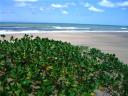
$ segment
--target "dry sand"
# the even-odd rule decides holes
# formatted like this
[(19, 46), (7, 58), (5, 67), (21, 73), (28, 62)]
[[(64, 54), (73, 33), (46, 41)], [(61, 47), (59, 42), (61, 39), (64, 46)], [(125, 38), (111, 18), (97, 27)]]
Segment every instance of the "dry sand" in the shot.
[[(125, 33), (121, 32), (113, 33), (107, 32), (109, 33), (105, 32), (104, 33), (98, 32), (74, 32), (76, 33), (71, 32), (67, 33), (69, 32), (48, 32), (46, 33), (27, 33), (30, 35), (44, 37), (46, 37), (50, 39), (65, 41), (69, 42), (75, 45), (79, 45), (93, 47), (100, 49), (105, 52), (114, 53), (115, 53), (118, 58), (125, 63), (128, 64), (128, 33), (124, 32)], [(21, 38), (24, 34), (7, 34), (6, 37), (6, 39), (8, 39), (13, 35), (15, 37)], [(1, 36), (0, 39), (2, 39)]]

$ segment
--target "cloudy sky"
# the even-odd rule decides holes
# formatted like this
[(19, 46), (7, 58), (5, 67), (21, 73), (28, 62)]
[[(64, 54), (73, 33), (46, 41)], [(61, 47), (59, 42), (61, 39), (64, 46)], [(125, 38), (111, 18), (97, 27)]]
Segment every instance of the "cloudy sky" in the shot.
[(128, 0), (0, 0), (0, 21), (3, 22), (47, 22), (66, 23), (75, 23), (94, 24), (100, 24), (119, 25), (128, 25)]

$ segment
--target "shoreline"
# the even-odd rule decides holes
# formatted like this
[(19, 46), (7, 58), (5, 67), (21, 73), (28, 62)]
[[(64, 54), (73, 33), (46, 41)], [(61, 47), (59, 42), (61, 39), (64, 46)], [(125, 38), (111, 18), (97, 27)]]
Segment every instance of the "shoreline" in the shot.
[[(128, 32), (68, 32), (70, 31), (66, 32), (51, 32), (53, 31), (47, 32), (48, 31), (37, 33), (38, 32), (32, 33), (34, 32), (30, 33), (17, 33), (19, 32), (18, 30), (16, 34), (15, 32), (14, 34), (13, 31), (11, 31), (13, 34), (4, 34), (6, 35), (5, 39), (8, 40), (9, 40), (11, 36), (14, 36), (14, 38), (22, 38), (24, 34), (33, 35), (34, 37), (38, 36), (42, 38), (47, 38), (56, 40), (60, 40), (65, 42), (69, 42), (74, 45), (83, 46), (88, 46), (92, 48), (97, 48), (101, 50), (106, 53), (106, 52), (108, 53), (112, 53), (116, 54), (117, 57), (122, 61), (127, 64), (128, 64), (128, 42), (127, 44), (128, 40)], [(1, 36), (0, 39), (2, 39)], [(1, 30), (0, 32), (1, 34)], [(24, 32), (26, 32), (25, 30)]]
[(29, 34), (34, 33), (128, 33), (128, 31), (114, 31), (116, 30), (108, 31), (95, 31), (85, 30), (87, 31), (83, 30), (84, 31), (69, 30), (57, 31), (48, 31), (34, 30), (23, 30), (21, 31), (17, 30), (19, 31), (7, 30), (0, 30), (0, 35), (3, 34), (26, 34), (31, 33)]

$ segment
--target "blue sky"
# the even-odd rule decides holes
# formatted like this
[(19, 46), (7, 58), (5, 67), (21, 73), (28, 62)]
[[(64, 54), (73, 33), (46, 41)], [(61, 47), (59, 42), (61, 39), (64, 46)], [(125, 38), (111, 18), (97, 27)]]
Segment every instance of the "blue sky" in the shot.
[(118, 25), (128, 25), (128, 0), (1, 0), (0, 3), (0, 21), (3, 22), (39, 22), (66, 23), (75, 23), (94, 24), (99, 24)]

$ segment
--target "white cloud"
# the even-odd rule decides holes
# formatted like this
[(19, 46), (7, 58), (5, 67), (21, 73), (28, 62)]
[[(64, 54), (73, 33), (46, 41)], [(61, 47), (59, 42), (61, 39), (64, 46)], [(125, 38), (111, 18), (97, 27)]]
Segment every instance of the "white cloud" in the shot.
[(76, 3), (72, 2), (69, 2), (64, 5), (71, 6), (76, 6)]
[(67, 4), (61, 5), (63, 4), (53, 4), (55, 3), (51, 4), (52, 7), (57, 8), (65, 8), (69, 6)]
[(112, 2), (108, 0), (101, 0), (99, 3), (100, 6), (108, 7), (112, 7), (110, 8), (115, 7), (115, 4)]
[(62, 13), (63, 14), (67, 15), (69, 13), (67, 11), (63, 10)]
[(52, 3), (51, 6), (51, 7), (56, 8), (66, 8), (70, 6), (76, 6), (76, 3), (72, 2), (68, 2), (63, 4), (56, 3)]
[(99, 3), (100, 6), (108, 7), (112, 7), (110, 8), (115, 7), (128, 7), (128, 1), (116, 2), (115, 3), (108, 0), (101, 0)]
[(95, 12), (104, 12), (104, 10), (97, 8), (93, 6), (89, 6), (91, 7), (88, 7), (88, 10)]
[(28, 5), (33, 2), (37, 2), (39, 0), (14, 0), (16, 6), (19, 7), (24, 7)]
[(128, 7), (128, 1), (123, 1), (125, 2), (121, 2), (117, 3), (117, 6), (124, 7)]
[(39, 0), (13, 0), (16, 2), (37, 2)]
[(87, 2), (85, 4), (84, 2), (84, 7), (88, 8), (89, 11), (98, 12), (104, 12), (104, 10), (97, 8), (94, 6)]
[(90, 7), (91, 6), (87, 1), (84, 5), (84, 7)]
[(15, 5), (19, 7), (24, 7), (28, 4), (24, 2), (20, 2), (22, 3), (16, 3)]
[(44, 11), (44, 8), (40, 7), (39, 9), (40, 11)]

